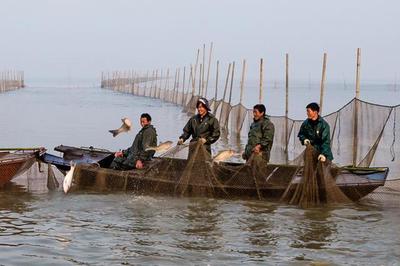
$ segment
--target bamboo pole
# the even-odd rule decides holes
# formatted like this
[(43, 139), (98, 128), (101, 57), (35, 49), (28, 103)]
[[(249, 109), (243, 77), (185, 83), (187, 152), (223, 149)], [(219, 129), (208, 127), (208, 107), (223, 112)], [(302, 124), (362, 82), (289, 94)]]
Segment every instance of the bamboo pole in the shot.
[(228, 86), (230, 74), (231, 68), (231, 63), (229, 63), (228, 68), (228, 70), (225, 83), (223, 98), (222, 100), (225, 101), (227, 88)]
[(180, 86), (180, 68), (178, 68), (177, 73), (177, 85), (175, 98), (174, 103), (177, 104), (178, 104), (179, 88), (180, 88), (179, 84)]
[(157, 99), (160, 99), (162, 87), (163, 73), (163, 69), (161, 69), (160, 79), (159, 88), (157, 92)]
[(288, 161), (288, 145), (289, 139), (288, 120), (288, 115), (289, 97), (289, 54), (286, 54), (286, 68), (285, 86), (286, 90), (285, 113), (285, 142), (286, 146), (285, 150), (286, 162)]
[(356, 95), (354, 111), (353, 120), (353, 167), (357, 166), (358, 148), (358, 122), (359, 104), (358, 100), (360, 95), (360, 75), (361, 55), (361, 49), (357, 47), (357, 53), (356, 74)]
[(212, 55), (213, 46), (213, 42), (211, 42), (209, 54), (208, 67), (207, 71), (207, 75), (205, 87), (205, 95), (207, 98), (208, 86), (209, 78), (210, 70)]
[(154, 86), (154, 90), (153, 88), (154, 91), (151, 97), (156, 98), (157, 90), (158, 72), (158, 68), (156, 71)]
[(242, 74), (240, 88), (240, 99), (239, 103), (242, 104), (243, 100), (243, 96), (244, 84), (245, 75), (246, 67), (246, 61), (244, 58), (243, 63), (242, 70)]
[(230, 88), (229, 101), (229, 105), (231, 105), (232, 95), (233, 84), (234, 74), (235, 66), (235, 62), (233, 62), (232, 67), (232, 72), (231, 79)]
[(195, 85), (194, 81), (195, 83), (194, 77), (195, 75), (194, 70), (192, 65), (190, 65), (190, 69), (191, 69), (190, 71), (192, 87), (192, 97), (194, 96), (195, 92)]
[(361, 49), (359, 48), (357, 48), (357, 58), (356, 75), (356, 98), (359, 99), (360, 93), (360, 73), (361, 55)]
[(174, 101), (176, 87), (177, 75), (177, 71), (178, 71), (176, 68), (174, 79), (174, 84), (171, 97), (168, 98), (170, 98), (169, 101), (172, 102)]
[(263, 58), (261, 58), (260, 61), (260, 76), (259, 81), (260, 79), (259, 88), (259, 103), (262, 103), (263, 101)]
[(204, 77), (205, 63), (205, 57), (206, 47), (204, 43), (203, 46), (203, 61), (202, 66), (201, 83), (201, 96), (205, 96), (203, 95), (204, 93), (204, 88), (205, 90), (204, 85), (205, 81)]
[[(229, 63), (228, 68), (227, 74), (225, 82), (224, 93), (223, 92), (222, 104), (225, 102), (225, 99), (228, 85), (230, 73), (231, 67), (231, 63)], [(219, 119), (221, 122), (222, 112), (222, 107), (223, 105), (221, 105), (221, 110)]]
[[(197, 52), (196, 61), (193, 72), (193, 84), (192, 82), (193, 91), (195, 91), (196, 81), (197, 69), (199, 57), (200, 49), (198, 49)], [(194, 96), (194, 93), (193, 94)]]
[(199, 80), (198, 95), (201, 96), (202, 96), (202, 86), (201, 88), (202, 84), (201, 80), (202, 68), (202, 64), (200, 64), (199, 73)]
[(184, 67), (183, 70), (183, 74), (182, 89), (182, 100), (181, 104), (183, 107), (185, 100), (186, 96), (185, 87), (186, 69), (186, 67)]
[(216, 73), (216, 79), (215, 90), (215, 94), (214, 98), (216, 102), (217, 101), (218, 91), (218, 87), (219, 71), (219, 60), (217, 60)]
[(327, 57), (327, 53), (324, 53), (323, 60), (322, 76), (321, 80), (320, 89), (320, 113), (322, 116), (324, 92), (326, 76), (326, 69)]

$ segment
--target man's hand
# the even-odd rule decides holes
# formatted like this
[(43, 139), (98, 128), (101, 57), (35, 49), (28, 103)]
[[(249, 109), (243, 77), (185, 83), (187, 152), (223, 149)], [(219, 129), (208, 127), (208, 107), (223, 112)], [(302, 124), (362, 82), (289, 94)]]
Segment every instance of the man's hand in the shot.
[(259, 144), (258, 144), (253, 148), (253, 152), (257, 154), (259, 154), (261, 151), (261, 147), (263, 147)]
[(207, 140), (204, 138), (200, 138), (199, 140), (201, 144), (205, 144)]
[(326, 157), (322, 154), (321, 153), (318, 157), (318, 160), (322, 162), (325, 162), (326, 161)]
[(179, 139), (177, 144), (179, 145), (183, 145), (184, 141), (181, 137), (180, 139)]
[(136, 169), (142, 169), (144, 166), (143, 162), (141, 160), (137, 160), (136, 163)]
[(309, 145), (310, 144), (310, 140), (309, 139), (305, 139), (303, 143), (305, 144), (303, 145)]
[(117, 157), (123, 157), (123, 155), (122, 151), (119, 151), (115, 153), (114, 156)]

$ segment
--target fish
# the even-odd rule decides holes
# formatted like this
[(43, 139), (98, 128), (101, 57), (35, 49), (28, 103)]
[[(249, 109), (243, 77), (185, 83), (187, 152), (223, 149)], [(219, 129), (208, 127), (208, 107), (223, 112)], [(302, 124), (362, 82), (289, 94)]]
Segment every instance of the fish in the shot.
[(131, 121), (127, 118), (122, 118), (121, 120), (123, 123), (120, 128), (113, 130), (109, 130), (110, 133), (115, 137), (119, 134), (123, 132), (127, 132), (131, 130), (132, 126), (132, 125)]
[(233, 150), (229, 149), (231, 150), (226, 150), (218, 152), (218, 154), (213, 158), (213, 162), (217, 163), (221, 163), (220, 162), (228, 159), (232, 157), (233, 156), (237, 155), (239, 153), (237, 153)]
[(75, 167), (76, 166), (75, 162), (71, 161), (71, 168), (66, 175), (63, 181), (63, 189), (65, 193), (67, 193), (71, 187), (72, 185), (73, 178)]
[(161, 143), (158, 146), (154, 147), (149, 147), (144, 150), (147, 151), (153, 150), (157, 152), (163, 152), (169, 150), (173, 143), (172, 141), (166, 141)]

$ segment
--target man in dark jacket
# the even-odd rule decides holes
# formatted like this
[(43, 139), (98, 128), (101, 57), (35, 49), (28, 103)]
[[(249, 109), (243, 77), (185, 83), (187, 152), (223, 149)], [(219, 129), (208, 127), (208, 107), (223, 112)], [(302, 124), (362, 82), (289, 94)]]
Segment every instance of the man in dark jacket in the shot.
[(324, 163), (327, 159), (331, 161), (333, 160), (333, 157), (330, 145), (330, 129), (329, 125), (319, 114), (320, 107), (317, 103), (313, 102), (306, 106), (308, 120), (307, 118), (302, 124), (299, 131), (298, 136), (299, 139), (303, 145), (311, 144), (319, 154), (318, 159)]
[(189, 120), (183, 129), (183, 134), (179, 138), (178, 144), (183, 144), (191, 135), (192, 137), (191, 142), (195, 141), (199, 141), (203, 144), (210, 155), (211, 155), (211, 144), (215, 143), (219, 139), (220, 135), (220, 129), (218, 120), (216, 119), (214, 115), (210, 113), (209, 102), (204, 98), (200, 98), (197, 102), (196, 106), (198, 113), (189, 119)]
[(271, 149), (272, 149), (274, 134), (274, 125), (266, 115), (266, 107), (262, 104), (258, 104), (253, 107), (253, 122), (250, 127), (248, 135), (248, 141), (244, 152), (242, 156), (245, 160), (249, 160), (252, 154), (257, 155), (261, 154), (264, 161), (269, 162)]
[(157, 146), (157, 135), (156, 130), (151, 124), (151, 117), (148, 113), (143, 113), (140, 118), (140, 123), (142, 128), (137, 134), (131, 147), (125, 150), (115, 153), (115, 158), (111, 164), (110, 168), (119, 170), (142, 169), (146, 161), (150, 161), (153, 156), (154, 156), (155, 150), (147, 151), (146, 152), (146, 148), (153, 146)]

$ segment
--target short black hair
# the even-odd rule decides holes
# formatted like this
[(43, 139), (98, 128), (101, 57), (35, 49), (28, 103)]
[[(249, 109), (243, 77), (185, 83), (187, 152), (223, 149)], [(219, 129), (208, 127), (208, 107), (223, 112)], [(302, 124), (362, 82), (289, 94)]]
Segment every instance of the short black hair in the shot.
[(147, 113), (143, 113), (143, 115), (142, 113), (140, 118), (145, 118), (148, 120), (146, 121), (151, 121), (152, 120), (151, 116)]
[(260, 113), (264, 113), (265, 115), (266, 111), (266, 108), (264, 104), (256, 104), (255, 106), (254, 104), (253, 110), (255, 109), (259, 111)]
[(311, 103), (306, 106), (306, 109), (309, 108), (313, 111), (317, 111), (318, 112), (320, 111), (320, 107), (319, 107), (318, 103), (314, 102)]

